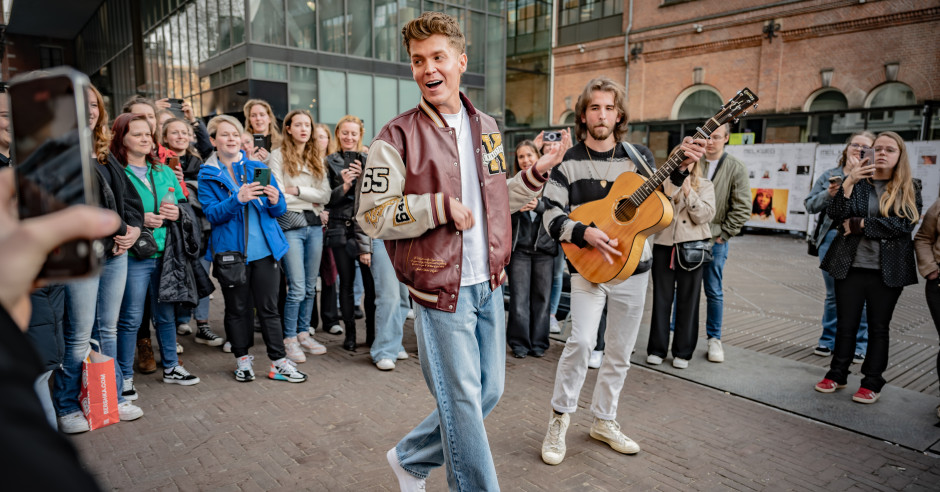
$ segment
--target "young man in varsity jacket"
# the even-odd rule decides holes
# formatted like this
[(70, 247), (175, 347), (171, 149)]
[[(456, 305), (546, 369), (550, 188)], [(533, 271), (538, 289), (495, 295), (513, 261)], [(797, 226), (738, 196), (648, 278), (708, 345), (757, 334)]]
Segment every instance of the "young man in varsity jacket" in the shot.
[[(622, 454), (636, 454), (640, 447), (621, 432), (616, 417), (619, 395), (625, 379), (641, 319), (652, 261), (652, 248), (647, 240), (638, 268), (631, 277), (617, 285), (595, 284), (583, 278), (570, 263), (572, 329), (558, 364), (551, 403), (553, 411), (541, 452), (543, 462), (552, 465), (560, 464), (566, 453), (565, 434), (570, 422), (569, 415), (577, 410), (579, 395), (587, 372), (589, 357), (595, 344), (600, 318), (606, 302), (608, 307), (605, 356), (598, 373), (591, 405), (594, 421), (590, 431), (591, 437), (606, 443)], [(655, 167), (653, 154), (645, 146), (636, 146), (640, 155), (633, 158), (645, 160), (647, 167), (632, 160), (626, 146), (620, 143), (627, 131), (626, 101), (623, 87), (605, 76), (590, 80), (576, 103), (576, 136), (581, 141), (567, 152), (561, 165), (553, 170), (544, 194), (548, 206), (543, 218), (545, 226), (556, 240), (573, 243), (581, 248), (598, 248), (610, 264), (618, 256), (617, 241), (598, 228), (569, 219), (564, 211), (605, 197), (618, 176), (626, 172), (638, 172), (645, 175)], [(705, 141), (686, 137), (681, 146), (687, 159), (669, 177), (676, 186), (681, 186), (688, 173), (686, 168), (703, 156)]]
[(507, 181), (502, 139), (494, 119), (476, 110), (459, 90), (460, 78), (466, 68), (465, 39), (454, 17), (428, 11), (402, 28), (403, 42), (410, 55), (411, 68), (422, 95), (419, 106), (390, 120), (373, 141), (360, 182), (357, 220), (368, 235), (384, 240), (399, 279), (407, 286), (416, 306), (415, 327), (422, 372), (438, 407), (386, 454), (403, 490), (424, 490), (424, 481), (431, 470), (446, 464), (449, 489), (473, 491), (498, 490), (499, 486), (483, 422), (503, 393), (505, 368), (505, 317), (502, 289), (511, 248), (510, 214), (538, 195), (552, 167), (559, 164), (571, 141), (566, 132), (562, 148), (542, 157), (535, 166)]

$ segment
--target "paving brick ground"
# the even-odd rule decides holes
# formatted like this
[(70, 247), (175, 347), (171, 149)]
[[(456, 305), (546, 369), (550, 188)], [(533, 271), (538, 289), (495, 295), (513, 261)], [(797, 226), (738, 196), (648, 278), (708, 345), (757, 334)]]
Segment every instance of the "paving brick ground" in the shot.
[[(258, 381), (239, 384), (232, 379), (233, 357), (216, 349), (194, 344), (192, 336), (182, 337), (184, 365), (203, 380), (201, 384), (187, 388), (164, 384), (154, 375), (136, 377), (144, 418), (73, 437), (84, 459), (105, 487), (116, 490), (341, 490), (372, 491), (395, 490), (395, 480), (385, 461), (384, 453), (434, 407), (415, 358), (400, 362), (395, 372), (376, 371), (365, 348), (351, 354), (341, 348), (342, 336), (316, 335), (330, 350), (300, 366), (311, 377), (308, 383), (296, 385), (264, 379), (265, 356), (259, 335), (254, 350)], [(546, 358), (508, 359), (505, 395), (487, 421), (489, 439), (503, 490), (826, 490), (940, 490), (940, 459), (879, 441), (637, 366), (631, 369), (620, 401), (619, 416), (624, 432), (641, 444), (642, 452), (635, 456), (619, 455), (587, 435), (590, 424), (589, 400), (595, 372), (589, 372), (579, 412), (573, 415), (568, 435), (568, 456), (560, 466), (543, 465), (538, 454), (550, 414), (549, 402), (556, 363), (564, 345), (554, 340)], [(446, 480), (442, 469), (431, 475), (428, 490), (446, 490)], [(404, 345), (414, 355), (416, 342), (408, 324)], [(212, 319), (220, 326), (221, 299), (213, 302)], [(634, 357), (646, 356), (641, 348)]]

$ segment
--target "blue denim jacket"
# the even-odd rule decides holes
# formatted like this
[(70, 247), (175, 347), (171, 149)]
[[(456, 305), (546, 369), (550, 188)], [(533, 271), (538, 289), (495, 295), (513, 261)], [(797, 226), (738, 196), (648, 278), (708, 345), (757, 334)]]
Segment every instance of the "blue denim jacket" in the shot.
[(826, 235), (833, 225), (832, 220), (825, 212), (832, 197), (828, 194), (829, 178), (833, 176), (840, 176), (844, 178), (843, 168), (837, 167), (826, 170), (818, 179), (804, 201), (804, 205), (807, 213), (818, 214), (817, 221), (822, 224), (816, 229), (816, 235), (810, 239), (817, 249), (822, 243)]

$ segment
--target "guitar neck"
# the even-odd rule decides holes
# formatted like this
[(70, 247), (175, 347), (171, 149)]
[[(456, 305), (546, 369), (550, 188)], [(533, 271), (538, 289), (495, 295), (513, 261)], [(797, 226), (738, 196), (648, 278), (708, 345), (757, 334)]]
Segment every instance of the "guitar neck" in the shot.
[[(685, 159), (685, 155), (683, 150), (680, 149), (671, 155), (664, 165), (660, 167), (631, 195), (629, 199), (636, 208), (653, 193), (680, 165)], [(713, 116), (705, 123), (704, 127), (698, 127), (692, 138), (697, 139), (702, 138), (706, 139), (721, 125)]]

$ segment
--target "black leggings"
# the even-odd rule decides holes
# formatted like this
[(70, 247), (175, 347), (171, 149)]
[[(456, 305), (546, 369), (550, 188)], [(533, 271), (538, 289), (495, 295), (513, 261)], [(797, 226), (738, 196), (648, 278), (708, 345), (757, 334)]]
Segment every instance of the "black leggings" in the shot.
[[(356, 341), (356, 329), (354, 313), (355, 302), (353, 293), (354, 289), (355, 273), (357, 258), (350, 256), (345, 246), (331, 248), (333, 253), (340, 280), (340, 305), (342, 318), (344, 323), (346, 340)], [(359, 264), (365, 293), (364, 305), (366, 324), (366, 344), (371, 345), (375, 336), (375, 325), (374, 321), (375, 309), (375, 295), (373, 279), (369, 267)]]
[(222, 287), (225, 302), (224, 325), (227, 339), (232, 345), (232, 352), (235, 357), (240, 357), (248, 354), (248, 349), (253, 345), (254, 337), (252, 306), (254, 305), (261, 322), (261, 334), (267, 349), (267, 355), (273, 361), (286, 357), (283, 339), (283, 332), (278, 307), (278, 290), (281, 274), (278, 262), (269, 256), (247, 264), (247, 283), (237, 287)]

